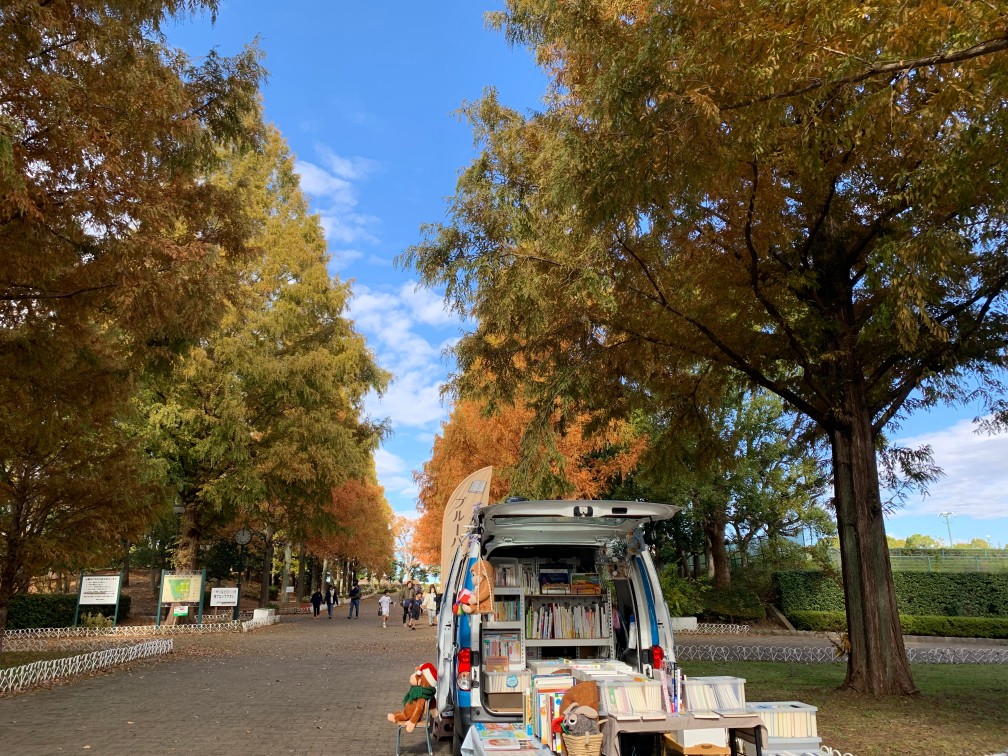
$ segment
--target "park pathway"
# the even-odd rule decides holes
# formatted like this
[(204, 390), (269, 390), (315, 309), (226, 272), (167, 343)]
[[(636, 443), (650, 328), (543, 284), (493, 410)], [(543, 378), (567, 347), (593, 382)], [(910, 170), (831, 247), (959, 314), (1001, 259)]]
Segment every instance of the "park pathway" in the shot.
[[(0, 754), (210, 754), (226, 756), (270, 754), (329, 754), (357, 756), (395, 753), (396, 728), (384, 719), (387, 712), (399, 709), (410, 672), (421, 663), (434, 660), (435, 632), (423, 622), (414, 632), (403, 627), (394, 613), (388, 629), (382, 629), (374, 598), (362, 602), (360, 619), (346, 620), (346, 604), (336, 607), (333, 619), (286, 615), (280, 624), (250, 633), (175, 639), (176, 652), (168, 657), (140, 662), (95, 677), (0, 700)], [(678, 645), (829, 645), (825, 638), (813, 636), (678, 636)], [(411, 735), (404, 753), (425, 753), (422, 734)], [(450, 754), (450, 741), (434, 744), (437, 756)]]
[[(102, 676), (0, 700), (0, 754), (211, 754), (225, 756), (252, 754), (395, 754), (396, 728), (384, 718), (388, 712), (398, 710), (408, 686), (408, 676), (421, 662), (434, 661), (435, 633), (425, 622), (412, 632), (396, 621), (395, 608), (388, 629), (382, 629), (374, 599), (362, 602), (360, 619), (346, 620), (346, 604), (334, 608), (334, 618), (314, 620), (309, 616), (285, 616), (280, 624), (248, 634), (175, 639), (177, 653), (165, 658), (137, 663)], [(426, 753), (421, 732), (408, 736), (406, 753)], [(435, 754), (450, 754), (450, 740), (436, 745)]]

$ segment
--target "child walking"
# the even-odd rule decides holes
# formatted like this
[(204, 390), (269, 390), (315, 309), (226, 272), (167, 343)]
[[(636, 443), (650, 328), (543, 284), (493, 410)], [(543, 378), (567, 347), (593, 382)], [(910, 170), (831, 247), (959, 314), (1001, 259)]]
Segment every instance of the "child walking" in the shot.
[(387, 623), (390, 612), (390, 607), (393, 603), (392, 600), (388, 594), (387, 588), (379, 599), (380, 612), (383, 623), (383, 628), (387, 628)]
[(422, 591), (417, 591), (414, 596), (410, 605), (410, 610), (408, 624), (409, 629), (415, 630), (417, 621), (418, 621), (421, 615), (421, 609), (423, 596)]

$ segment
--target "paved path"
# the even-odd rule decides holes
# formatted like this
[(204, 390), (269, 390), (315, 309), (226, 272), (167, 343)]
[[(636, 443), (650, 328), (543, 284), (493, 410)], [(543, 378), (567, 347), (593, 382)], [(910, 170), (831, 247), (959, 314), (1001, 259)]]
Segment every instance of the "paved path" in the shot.
[[(360, 619), (346, 620), (346, 604), (336, 607), (334, 620), (285, 615), (281, 624), (252, 633), (175, 639), (175, 655), (143, 662), (93, 678), (0, 700), (0, 754), (218, 754), (225, 756), (252, 754), (394, 754), (396, 728), (384, 719), (387, 712), (399, 709), (409, 673), (423, 661), (434, 661), (435, 630), (424, 624), (409, 632), (393, 617), (388, 630), (382, 630), (374, 599), (362, 602)], [(812, 636), (678, 636), (678, 643), (821, 644), (828, 642)], [(426, 752), (422, 733), (408, 736), (405, 753), (417, 754)], [(450, 754), (450, 741), (435, 744), (435, 754)]]
[[(421, 663), (434, 660), (435, 632), (425, 622), (413, 632), (394, 621), (383, 631), (374, 600), (364, 600), (359, 619), (347, 620), (345, 604), (335, 608), (333, 620), (303, 616), (284, 617), (280, 624), (248, 634), (197, 638), (175, 638), (177, 653), (83, 681), (0, 700), (0, 754), (221, 754), (395, 754), (396, 727), (385, 719), (387, 712), (398, 710), (408, 686), (407, 676)], [(405, 753), (426, 753), (422, 732), (407, 736)], [(436, 754), (450, 754), (450, 740), (436, 745)]]

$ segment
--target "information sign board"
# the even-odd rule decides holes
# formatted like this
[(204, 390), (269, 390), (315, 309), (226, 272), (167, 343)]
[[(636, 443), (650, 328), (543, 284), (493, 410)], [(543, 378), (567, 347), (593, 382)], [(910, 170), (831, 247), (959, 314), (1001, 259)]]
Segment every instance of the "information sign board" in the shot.
[(235, 607), (238, 603), (238, 587), (215, 587), (211, 589), (211, 596), (210, 605), (213, 607)]
[(117, 575), (102, 576), (98, 575), (81, 576), (81, 584), (78, 604), (83, 606), (100, 605), (116, 605), (118, 601), (121, 576)]
[(190, 602), (200, 602), (202, 593), (203, 579), (200, 573), (194, 574), (173, 574), (164, 576), (161, 593), (161, 601), (165, 603)]

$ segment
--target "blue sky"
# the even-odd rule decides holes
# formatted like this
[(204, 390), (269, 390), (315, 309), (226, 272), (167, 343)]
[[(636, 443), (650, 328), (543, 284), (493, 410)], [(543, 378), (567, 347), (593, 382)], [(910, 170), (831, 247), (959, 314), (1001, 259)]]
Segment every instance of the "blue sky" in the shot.
[[(483, 14), (501, 3), (454, 0), (426, 4), (392, 1), (369, 3), (288, 3), (230, 0), (223, 2), (214, 26), (207, 15), (191, 18), (169, 30), (169, 42), (198, 57), (214, 47), (227, 56), (258, 37), (270, 79), (262, 86), (266, 117), (280, 129), (295, 155), (303, 186), (326, 230), (334, 275), (354, 281), (350, 313), (383, 367), (395, 373), (395, 380), (385, 397), (368, 402), (371, 415), (389, 418), (395, 433), (377, 454), (378, 476), (394, 509), (401, 514), (416, 514), (412, 474), (429, 456), (432, 442), (448, 412), (439, 391), (452, 366), (443, 353), (459, 336), (464, 326), (442, 308), (440, 293), (417, 288), (415, 274), (394, 268), (394, 258), (420, 238), (420, 225), (442, 220), (459, 171), (475, 156), (470, 131), (455, 113), (463, 102), (477, 100), (486, 87), (496, 87), (503, 102), (521, 110), (537, 109), (546, 83), (526, 50), (509, 48), (500, 35), (485, 28)], [(950, 524), (955, 542), (987, 537), (1003, 547), (1008, 540), (1008, 438), (977, 436), (968, 425), (975, 408), (911, 418), (894, 438), (901, 443), (930, 443), (947, 475), (922, 501), (918, 496), (887, 522), (887, 532), (900, 538), (918, 532), (948, 540), (946, 523), (938, 512), (955, 512)]]

